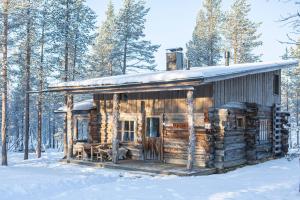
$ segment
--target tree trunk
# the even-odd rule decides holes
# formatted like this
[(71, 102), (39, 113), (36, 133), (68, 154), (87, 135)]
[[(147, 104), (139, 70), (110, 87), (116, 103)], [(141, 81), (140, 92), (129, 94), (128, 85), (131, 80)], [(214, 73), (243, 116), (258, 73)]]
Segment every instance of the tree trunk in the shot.
[[(65, 82), (67, 82), (69, 77), (69, 0), (67, 0), (66, 5), (66, 16), (65, 23), (66, 27), (65, 34), (65, 50), (64, 55), (65, 73)], [(67, 129), (68, 131), (67, 122), (67, 115), (66, 113), (64, 120), (64, 157), (67, 157), (68, 155), (68, 140)], [(68, 95), (65, 95), (65, 105), (67, 105), (68, 99)]]
[(297, 147), (299, 147), (299, 93), (297, 89), (296, 96), (297, 96), (296, 99), (296, 118), (297, 132)]
[(2, 82), (3, 86), (2, 91), (2, 125), (1, 129), (2, 141), (2, 165), (7, 166), (7, 151), (6, 136), (7, 126), (6, 128), (7, 108), (7, 60), (7, 56), (8, 36), (8, 10), (9, 0), (3, 0), (3, 32), (2, 49), (3, 53), (2, 62)]
[(16, 139), (15, 143), (16, 147), (15, 145), (15, 151), (19, 151), (19, 147), (20, 137), (19, 125), (18, 120), (17, 118), (15, 121), (15, 123), (16, 129), (15, 127), (16, 133)]
[[(68, 142), (67, 127), (67, 114), (65, 114), (64, 119), (64, 158), (67, 158), (68, 152)], [(67, 105), (67, 98), (65, 95), (65, 105)]]
[(47, 133), (48, 137), (48, 147), (51, 148), (52, 142), (52, 130), (53, 126), (52, 128), (52, 123), (50, 111), (48, 113), (48, 135)]
[[(27, 33), (26, 50), (26, 61), (25, 78), (26, 76), (25, 85), (26, 85), (25, 88), (25, 120), (24, 147), (25, 148), (24, 153), (24, 160), (26, 160), (28, 159), (29, 147), (29, 114), (30, 110), (29, 108), (30, 104), (29, 95), (28, 91), (30, 90), (30, 75), (31, 55), (31, 23), (30, 12), (30, 8), (27, 8), (27, 18), (28, 16), (26, 35)], [(30, 0), (27, 1), (30, 3)]]
[(126, 39), (124, 48), (123, 63), (122, 74), (126, 74), (127, 62), (127, 41)]
[(73, 135), (72, 131), (73, 123), (73, 113), (72, 115), (73, 107), (73, 96), (70, 94), (68, 94), (67, 97), (67, 133), (69, 141), (68, 144), (68, 152), (67, 159), (70, 160), (73, 156)]
[[(38, 74), (39, 78), (39, 87), (38, 106), (38, 126), (37, 145), (37, 157), (39, 158), (41, 157), (42, 139), (42, 109), (43, 99), (43, 95), (42, 90), (43, 92), (43, 88), (44, 80), (43, 82), (44, 75), (44, 71), (43, 67), (44, 61), (44, 41), (45, 25), (45, 21), (43, 21), (42, 27), (41, 46), (41, 47), (40, 66)], [(43, 15), (44, 15), (43, 20), (45, 20), (45, 10)]]
[(118, 151), (119, 143), (117, 135), (118, 135), (118, 131), (119, 113), (119, 96), (118, 94), (114, 94), (113, 97), (113, 127), (112, 144), (112, 159), (113, 163), (117, 163), (118, 161)]
[(187, 102), (188, 112), (187, 116), (188, 118), (189, 136), (188, 156), (187, 169), (190, 170), (193, 168), (194, 159), (195, 155), (195, 142), (196, 142), (194, 126), (194, 106), (193, 91), (188, 91), (187, 94)]

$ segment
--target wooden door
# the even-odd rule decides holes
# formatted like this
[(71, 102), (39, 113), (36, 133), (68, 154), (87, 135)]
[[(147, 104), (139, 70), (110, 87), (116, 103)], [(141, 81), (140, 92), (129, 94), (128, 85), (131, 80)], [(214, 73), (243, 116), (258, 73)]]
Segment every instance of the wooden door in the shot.
[(161, 137), (162, 133), (161, 132), (161, 128), (160, 124), (161, 122), (160, 117), (146, 117), (146, 119), (145, 138), (144, 146), (145, 158), (147, 160), (161, 160), (161, 149), (162, 141)]

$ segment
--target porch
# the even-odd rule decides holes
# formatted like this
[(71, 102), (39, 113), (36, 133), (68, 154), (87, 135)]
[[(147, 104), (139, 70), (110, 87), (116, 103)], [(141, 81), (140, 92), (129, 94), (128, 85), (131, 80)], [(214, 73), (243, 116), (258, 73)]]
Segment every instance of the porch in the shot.
[(198, 176), (215, 174), (217, 172), (215, 168), (194, 167), (192, 170), (188, 170), (185, 165), (168, 164), (156, 161), (149, 161), (127, 160), (122, 160), (118, 161), (118, 164), (114, 164), (113, 162), (95, 162), (88, 160), (80, 160), (72, 159), (68, 160), (66, 159), (62, 159), (61, 162), (66, 163), (82, 165), (100, 168), (115, 169), (139, 172), (156, 174), (165, 175), (188, 176)]

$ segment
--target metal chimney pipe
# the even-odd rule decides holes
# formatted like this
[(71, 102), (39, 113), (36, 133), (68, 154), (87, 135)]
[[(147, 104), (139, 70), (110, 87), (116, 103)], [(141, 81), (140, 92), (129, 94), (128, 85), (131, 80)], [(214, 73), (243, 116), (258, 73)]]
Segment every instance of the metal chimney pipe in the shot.
[(225, 51), (225, 66), (229, 66), (230, 64), (230, 52), (229, 51)]

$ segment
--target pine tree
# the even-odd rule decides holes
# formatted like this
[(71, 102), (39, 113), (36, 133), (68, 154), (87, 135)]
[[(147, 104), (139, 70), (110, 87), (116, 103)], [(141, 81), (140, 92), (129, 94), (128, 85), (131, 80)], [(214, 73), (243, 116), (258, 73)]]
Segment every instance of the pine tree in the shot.
[(121, 65), (120, 60), (117, 54), (117, 50), (116, 27), (116, 18), (115, 14), (114, 7), (111, 0), (110, 0), (108, 6), (106, 13), (106, 19), (102, 24), (98, 31), (98, 35), (96, 38), (95, 44), (93, 46), (91, 58), (92, 62), (91, 63), (91, 67), (92, 65), (91, 72), (92, 70), (91, 76), (97, 76), (95, 77), (105, 76), (109, 76), (113, 75), (120, 74)]
[(251, 5), (245, 0), (235, 0), (231, 8), (231, 9), (226, 18), (226, 21), (224, 25), (224, 29), (225, 35), (229, 48), (233, 50), (233, 59), (235, 64), (240, 63), (252, 62), (256, 62), (260, 60), (261, 55), (257, 55), (253, 53), (254, 49), (262, 45), (262, 41), (260, 40), (261, 34), (256, 31), (262, 23), (258, 23), (252, 22), (249, 18), (249, 14), (251, 10)]
[[(96, 16), (93, 10), (86, 6), (84, 0), (50, 0), (51, 23), (55, 25), (51, 38), (53, 42), (52, 50), (52, 54), (56, 55), (57, 65), (60, 65), (59, 70), (59, 77), (65, 81), (75, 80), (81, 73), (84, 68), (86, 52), (94, 37), (92, 33), (95, 27)], [(64, 152), (65, 156), (72, 156), (66, 152), (72, 153), (72, 144), (68, 145), (68, 139), (70, 144), (72, 142), (72, 138), (68, 138), (67, 133), (67, 127), (64, 128)], [(69, 98), (65, 95), (65, 105), (67, 102), (67, 98), (72, 104), (71, 97)], [(65, 123), (67, 120), (65, 115), (65, 117)]]
[(6, 137), (7, 127), (6, 123), (7, 113), (7, 81), (8, 83), (7, 74), (7, 60), (8, 54), (7, 50), (8, 44), (8, 16), (9, 0), (4, 0), (2, 1), (3, 17), (2, 21), (3, 20), (2, 49), (2, 116), (1, 130), (2, 140), (2, 165), (7, 165), (7, 150)]
[(145, 18), (150, 9), (145, 7), (145, 1), (139, 0), (124, 0), (123, 7), (121, 8), (116, 20), (116, 28), (118, 51), (118, 55), (122, 64), (122, 73), (124, 74), (129, 70), (133, 71), (137, 71), (138, 69), (149, 70), (154, 70), (156, 66), (154, 59), (154, 54), (160, 46), (158, 45), (152, 45), (150, 41), (144, 40), (145, 36), (144, 32), (146, 19)]
[(222, 19), (221, 4), (221, 0), (205, 0), (203, 3), (203, 9), (200, 10), (197, 19), (196, 26), (193, 33), (192, 39), (187, 45), (187, 56), (193, 67), (202, 66), (211, 66), (217, 64), (221, 57), (221, 41), (220, 30)]

